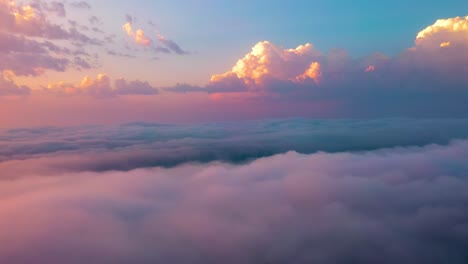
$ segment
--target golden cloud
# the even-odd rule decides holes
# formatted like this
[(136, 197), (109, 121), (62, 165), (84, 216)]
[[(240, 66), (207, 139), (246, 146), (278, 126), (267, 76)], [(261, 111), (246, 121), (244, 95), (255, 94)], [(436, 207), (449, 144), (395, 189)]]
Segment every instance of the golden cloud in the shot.
[(418, 33), (416, 39), (418, 40), (423, 39), (442, 31), (457, 32), (468, 32), (468, 16), (464, 17), (457, 17), (445, 19), (438, 19), (433, 25), (429, 26), (423, 30)]
[(122, 28), (126, 33), (129, 36), (133, 38), (137, 44), (144, 46), (150, 46), (152, 42), (152, 40), (148, 37), (146, 36), (144, 31), (141, 29), (137, 29), (136, 32), (133, 30), (132, 23), (129, 21), (122, 26)]
[(312, 44), (308, 43), (304, 45), (301, 45), (294, 49), (284, 49), (273, 44), (267, 41), (263, 41), (256, 44), (250, 52), (237, 62), (231, 70), (223, 74), (213, 75), (210, 81), (215, 82), (233, 76), (243, 80), (246, 84), (255, 85), (262, 84), (265, 78), (272, 78), (280, 80), (302, 80), (309, 78), (319, 81), (320, 72), (320, 64), (313, 60), (322, 54), (314, 48)]
[(305, 72), (301, 75), (296, 77), (295, 80), (300, 82), (304, 82), (305, 80), (310, 79), (314, 80), (315, 83), (320, 83), (322, 74), (321, 71), (321, 64), (318, 62), (313, 62)]
[(434, 47), (439, 47), (444, 48), (452, 46), (453, 44), (462, 42), (464, 43), (468, 43), (468, 16), (464, 17), (457, 17), (445, 19), (438, 19), (434, 24), (427, 27), (418, 33), (416, 37), (416, 45), (426, 45)]

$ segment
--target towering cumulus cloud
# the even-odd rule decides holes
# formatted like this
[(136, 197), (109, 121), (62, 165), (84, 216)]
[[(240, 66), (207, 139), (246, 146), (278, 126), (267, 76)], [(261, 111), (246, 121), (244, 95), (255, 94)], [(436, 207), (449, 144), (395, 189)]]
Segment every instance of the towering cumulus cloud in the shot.
[(300, 46), (294, 49), (282, 49), (267, 41), (263, 41), (255, 45), (250, 53), (236, 63), (232, 70), (220, 75), (214, 75), (211, 79), (212, 82), (217, 82), (233, 76), (243, 80), (248, 85), (255, 85), (264, 83), (265, 79), (292, 80), (302, 80), (310, 78), (317, 82), (319, 81), (320, 71), (320, 64), (313, 60), (317, 60), (321, 54), (309, 43)]
[[(0, 134), (0, 235), (0, 263), (11, 263), (97, 263), (244, 263), (248, 264), (269, 263), (328, 263), (333, 264), (366, 263), (440, 263), (467, 264), (468, 214), (466, 207), (468, 200), (468, 141), (455, 137), (466, 138), (468, 131), (467, 120), (395, 120), (363, 122), (347, 120), (325, 121), (267, 121), (260, 129), (256, 123), (232, 124), (228, 131), (215, 124), (189, 128), (144, 124), (132, 124), (118, 128), (47, 128), (10, 130)], [(274, 154), (275, 150), (294, 142), (293, 138), (303, 138), (290, 149), (313, 148), (338, 152), (303, 154), (291, 151), (235, 165), (221, 162), (213, 153), (236, 156), (242, 155), (242, 149), (234, 146), (250, 146), (251, 155), (261, 155), (264, 145)], [(171, 168), (142, 168), (159, 158), (150, 151), (164, 150), (160, 158), (179, 158), (188, 162)], [(190, 163), (203, 153), (209, 153), (197, 164)], [(118, 170), (134, 163), (133, 171)], [(328, 138), (329, 133), (343, 133)], [(245, 143), (245, 137), (256, 137)]]
[[(344, 50), (337, 49), (322, 53), (309, 43), (292, 49), (285, 49), (267, 41), (260, 42), (256, 45), (226, 73), (213, 75), (206, 91), (213, 93), (236, 93), (237, 98), (241, 94), (246, 98), (271, 98), (294, 102), (306, 101), (334, 105), (335, 111), (344, 115), (359, 116), (365, 114), (387, 115), (436, 116), (465, 116), (468, 110), (464, 102), (468, 97), (468, 16), (436, 20), (434, 24), (422, 30), (415, 36), (415, 45), (393, 58), (377, 53), (361, 58), (353, 58)], [(218, 98), (230, 98), (226, 95)]]
[[(419, 32), (416, 39), (416, 43), (420, 45), (425, 42), (429, 42), (431, 41), (437, 45), (437, 42), (439, 42), (439, 47), (447, 47), (452, 45), (452, 41), (457, 42), (453, 44), (468, 45), (468, 16), (464, 17), (458, 17), (446, 19), (439, 19), (432, 25)], [(454, 36), (458, 37), (453, 40), (452, 37)]]

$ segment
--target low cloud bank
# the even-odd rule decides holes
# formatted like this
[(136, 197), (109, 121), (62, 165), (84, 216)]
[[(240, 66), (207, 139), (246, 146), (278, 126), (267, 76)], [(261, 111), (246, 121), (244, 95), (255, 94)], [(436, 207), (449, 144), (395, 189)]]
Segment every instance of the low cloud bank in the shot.
[(3, 177), (14, 177), (33, 172), (47, 174), (71, 171), (93, 171), (128, 170), (158, 166), (171, 167), (186, 163), (204, 163), (218, 161), (237, 164), (246, 162), (259, 158), (292, 151), (307, 154), (318, 152), (355, 152), (397, 147), (418, 146), (433, 144), (447, 144), (453, 139), (468, 139), (468, 120), (464, 119), (431, 120), (413, 119), (351, 120), (321, 120), (287, 119), (285, 120), (274, 120), (209, 124), (201, 125), (166, 125), (146, 123), (134, 123), (113, 127), (99, 127), (39, 128), (4, 130), (0, 135), (0, 169)]
[[(189, 164), (167, 169), (162, 168), (142, 169), (125, 172), (100, 172), (62, 173), (53, 177), (27, 177), (1, 181), (0, 189), (0, 263), (7, 263), (100, 263), (299, 263), (453, 263), (468, 263), (468, 229), (468, 140), (460, 140), (444, 146), (437, 145), (379, 150), (361, 153), (321, 153), (306, 155), (293, 152), (256, 160), (249, 164), (235, 165), (216, 163), (193, 165)], [(17, 131), (18, 138), (35, 132)]]

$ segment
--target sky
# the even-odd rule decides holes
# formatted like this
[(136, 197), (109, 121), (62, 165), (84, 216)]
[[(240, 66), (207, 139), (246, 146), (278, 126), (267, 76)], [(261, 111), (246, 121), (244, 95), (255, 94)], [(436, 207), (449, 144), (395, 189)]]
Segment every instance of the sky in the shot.
[(389, 263), (468, 264), (468, 1), (323, 1), (117, 0), (0, 0), (0, 263), (100, 263), (188, 263), (267, 264), (286, 263), (309, 264)]
[(467, 70), (468, 22), (466, 1), (453, 1), (428, 4), (424, 1), (293, 1), (217, 1), (211, 0), (189, 1), (105, 1), (58, 1), (38, 0), (24, 1), (2, 0), (2, 19), (0, 57), (2, 55), (0, 89), (2, 127), (50, 125), (112, 124), (134, 121), (147, 121), (177, 123), (293, 117), (333, 118), (406, 117), (466, 117)]

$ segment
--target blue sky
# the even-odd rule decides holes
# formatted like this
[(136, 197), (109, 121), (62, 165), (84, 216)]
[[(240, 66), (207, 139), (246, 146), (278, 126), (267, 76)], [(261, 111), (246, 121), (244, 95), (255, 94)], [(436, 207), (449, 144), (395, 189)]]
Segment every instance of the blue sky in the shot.
[[(373, 50), (393, 55), (410, 46), (414, 40), (415, 33), (433, 23), (436, 19), (467, 15), (468, 1), (459, 0), (432, 2), (419, 0), (413, 1), (371, 1), (367, 0), (345, 1), (332, 0), (328, 1), (309, 1), (305, 0), (289, 1), (269, 1), (265, 0), (253, 1), (242, 0), (230, 1), (200, 0), (196, 1), (175, 0), (173, 1), (139, 1), (138, 6), (132, 1), (113, 1), (113, 13), (106, 13), (115, 20), (119, 14), (124, 18), (125, 12), (142, 19), (138, 22), (146, 23), (149, 19), (159, 25), (160, 29), (189, 48), (202, 52), (207, 51), (222, 51), (226, 49), (233, 52), (243, 53), (255, 43), (262, 40), (269, 40), (280, 45), (288, 47), (310, 42), (323, 50), (334, 48), (344, 48), (356, 56), (367, 54)], [(96, 2), (92, 4), (99, 10), (109, 9), (109, 2)], [(106, 12), (98, 12), (104, 16)]]
[[(392, 56), (397, 55), (407, 48), (412, 46), (417, 32), (441, 18), (467, 15), (468, 3), (462, 0), (432, 2), (424, 1), (371, 1), (367, 0), (345, 1), (309, 1), (305, 0), (289, 1), (246, 0), (230, 1), (205, 0), (189, 1), (185, 0), (163, 1), (129, 1), (120, 0), (112, 2), (112, 7), (108, 1), (91, 1), (94, 12), (100, 16), (104, 22), (105, 31), (114, 33), (121, 39), (121, 25), (125, 20), (125, 15), (129, 14), (136, 18), (136, 25), (150, 32), (148, 21), (155, 23), (161, 32), (191, 52), (191, 56), (173, 57), (152, 63), (150, 68), (159, 73), (159, 83), (165, 85), (173, 85), (176, 78), (183, 72), (183, 76), (178, 81), (204, 85), (213, 73), (220, 73), (230, 69), (235, 62), (251, 49), (254, 44), (260, 41), (267, 40), (286, 48), (292, 48), (305, 43), (311, 43), (323, 52), (336, 48), (346, 49), (353, 57), (365, 56), (373, 52), (379, 52)], [(153, 71), (140, 71), (136, 78), (147, 78), (154, 75)], [(139, 60), (125, 62), (132, 68), (144, 62)], [(111, 61), (106, 65), (114, 65), (120, 62)], [(116, 70), (114, 74), (122, 74)]]

